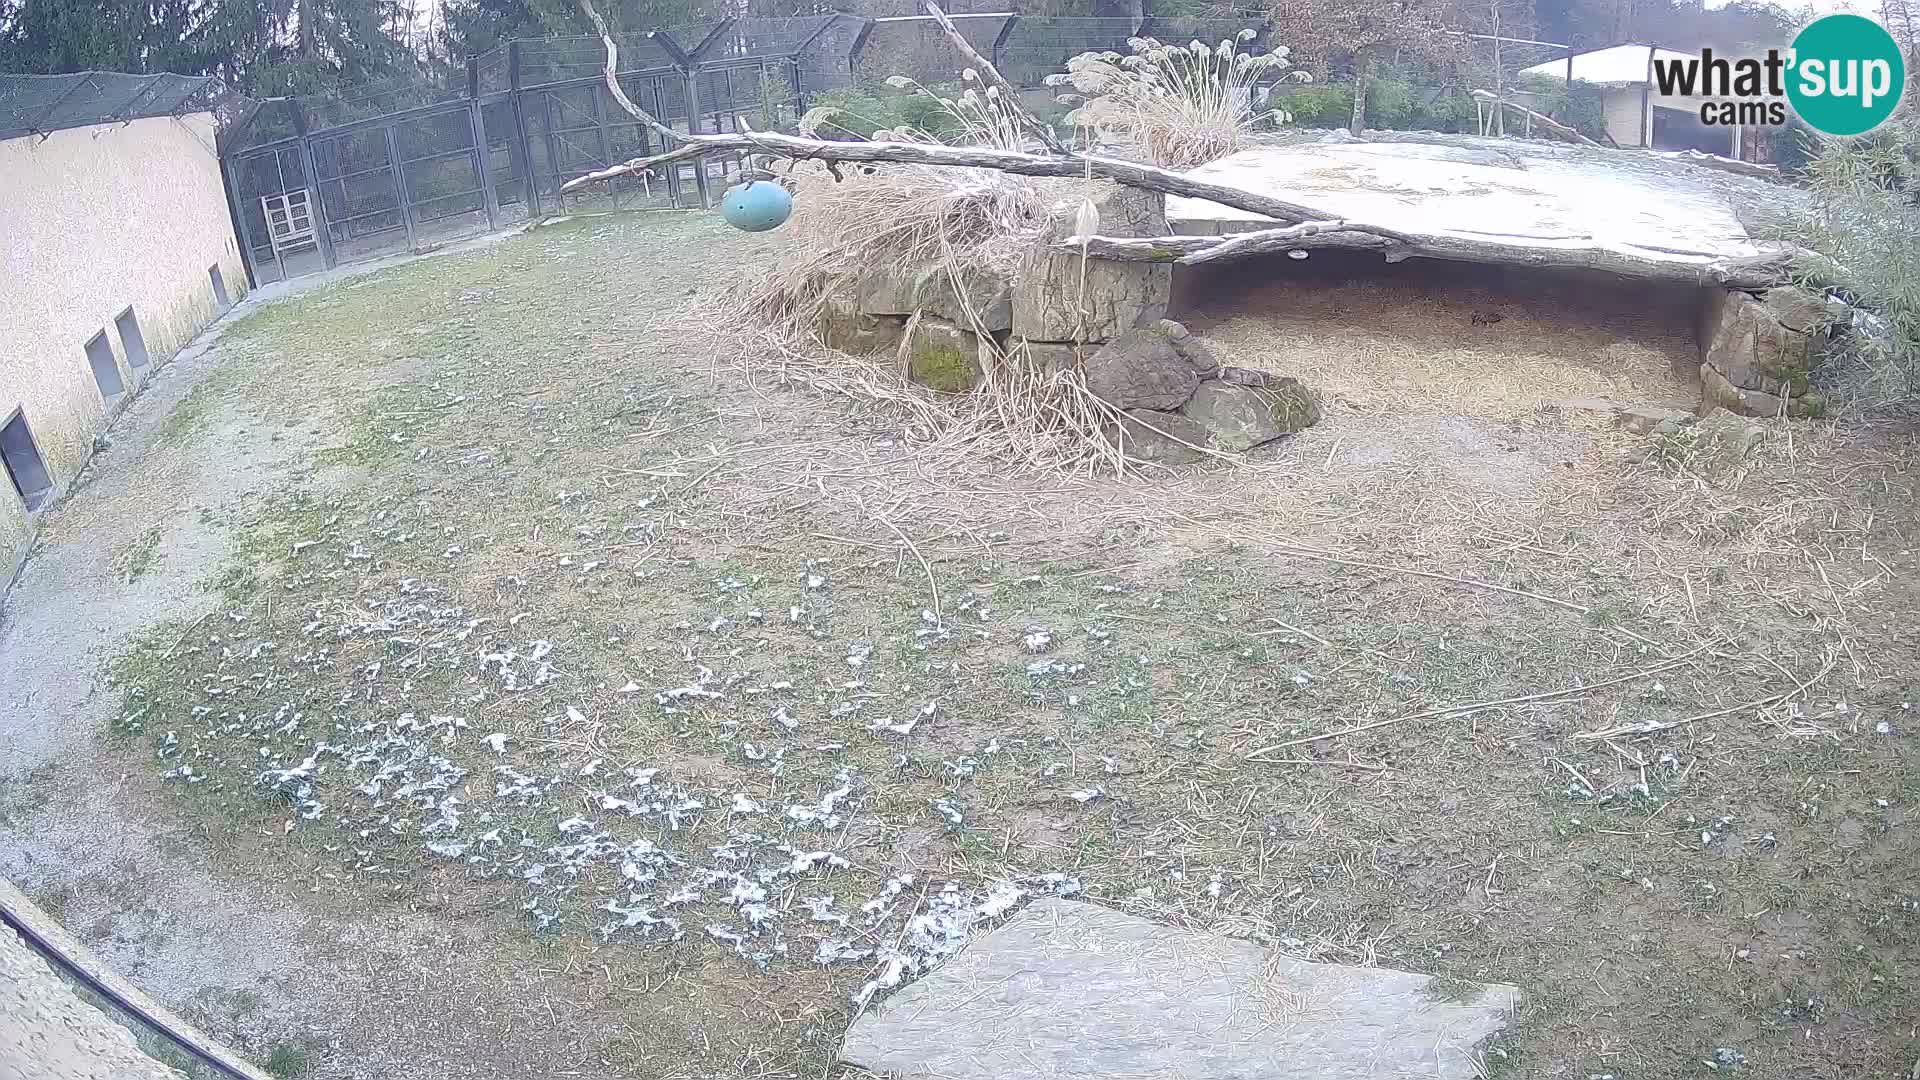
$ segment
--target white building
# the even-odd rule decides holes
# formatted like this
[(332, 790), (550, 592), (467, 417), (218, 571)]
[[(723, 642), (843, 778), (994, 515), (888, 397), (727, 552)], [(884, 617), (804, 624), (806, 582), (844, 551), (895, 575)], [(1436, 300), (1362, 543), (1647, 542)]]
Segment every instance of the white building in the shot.
[(1601, 89), (1605, 131), (1617, 146), (1669, 150), (1694, 149), (1736, 159), (1742, 156), (1744, 138), (1741, 127), (1703, 124), (1699, 116), (1702, 104), (1725, 99), (1660, 95), (1654, 77), (1654, 60), (1699, 61), (1699, 55), (1642, 44), (1625, 44), (1538, 64), (1522, 70), (1521, 74), (1587, 83)]

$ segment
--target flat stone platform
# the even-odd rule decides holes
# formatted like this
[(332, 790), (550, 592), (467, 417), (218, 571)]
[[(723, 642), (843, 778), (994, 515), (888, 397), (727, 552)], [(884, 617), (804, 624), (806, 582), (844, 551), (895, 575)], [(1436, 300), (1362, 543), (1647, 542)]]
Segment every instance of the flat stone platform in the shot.
[(1505, 1025), (1520, 999), (1514, 986), (1442, 984), (1428, 976), (1390, 970), (1303, 962), (1243, 941), (1183, 930), (1092, 904), (1046, 898), (1031, 904), (1005, 925), (969, 944), (959, 955), (858, 1018), (844, 1041), (843, 1059), (877, 1074), (932, 1080), (1057, 1080), (1061, 1078), (1263, 1078), (1471, 1080), (1475, 1049)]
[[(1299, 142), (1246, 149), (1190, 171), (1188, 175), (1290, 200), (1370, 224), (1556, 249), (1605, 249), (1654, 258), (1697, 258), (1701, 263), (1752, 256), (1760, 252), (1734, 209), (1737, 203), (1769, 203), (1791, 198), (1792, 189), (1667, 162), (1639, 152), (1589, 149), (1457, 136), (1447, 143), (1384, 141)], [(1272, 219), (1203, 200), (1169, 196), (1165, 209), (1172, 232), (1193, 235), (1236, 233), (1274, 226)]]

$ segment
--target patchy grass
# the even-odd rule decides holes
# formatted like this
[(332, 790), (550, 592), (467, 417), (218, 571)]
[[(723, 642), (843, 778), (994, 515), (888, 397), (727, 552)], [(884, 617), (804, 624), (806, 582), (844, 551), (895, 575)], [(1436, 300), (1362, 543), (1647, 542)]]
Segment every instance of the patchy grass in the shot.
[(274, 1046), (266, 1059), (265, 1068), (268, 1073), (284, 1080), (293, 1080), (306, 1074), (309, 1067), (309, 1052), (305, 1046), (293, 1043), (281, 1043)]
[(1916, 761), (1911, 445), (1798, 426), (1728, 479), (1625, 459), (1623, 437), (1497, 403), (1417, 423), (1340, 412), (1254, 468), (1124, 484), (1038, 478), (904, 439), (896, 414), (746, 382), (759, 358), (717, 355), (673, 279), (722, 284), (778, 241), (723, 234), (704, 220), (611, 218), (532, 233), (486, 253), (423, 261), (276, 305), (235, 326), (231, 406), (262, 422), (326, 424), (340, 436), (309, 485), (231, 509), (235, 555), (211, 583), (222, 609), (197, 624), (158, 627), (114, 664), (134, 761), (167, 777), (213, 859), (233, 874), (439, 922), (478, 918), (500, 942), (534, 933), (575, 981), (565, 1023), (607, 1032), (599, 1051), (612, 1075), (823, 1073), (889, 947), (925, 962), (944, 942), (906, 931), (914, 913), (969, 913), (999, 882), (1063, 892), (1318, 958), (1421, 970), (1445, 1001), (1498, 981), (1523, 988), (1526, 1011), (1485, 1054), (1499, 1076), (1690, 1076), (1726, 1047), (1755, 1075), (1892, 1074), (1912, 1059)]
[(209, 427), (214, 417), (229, 406), (231, 393), (241, 380), (242, 372), (231, 366), (219, 368), (202, 378), (189, 393), (178, 402), (163, 421), (156, 438), (158, 446), (177, 449), (187, 447)]
[(145, 529), (116, 559), (119, 580), (128, 584), (138, 581), (152, 570), (157, 560), (159, 543), (163, 534), (162, 526), (156, 525)]
[(54, 786), (59, 783), (61, 768), (60, 763), (47, 763), (33, 769), (16, 779), (0, 775), (0, 828), (18, 829), (23, 827), (52, 800)]

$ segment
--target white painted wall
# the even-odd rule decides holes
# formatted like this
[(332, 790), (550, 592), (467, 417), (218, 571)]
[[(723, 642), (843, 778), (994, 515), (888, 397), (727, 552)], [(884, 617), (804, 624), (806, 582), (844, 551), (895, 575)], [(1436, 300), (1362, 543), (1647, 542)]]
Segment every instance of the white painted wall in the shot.
[[(246, 276), (232, 232), (215, 149), (213, 117), (203, 113), (78, 128), (0, 141), (0, 357), (0, 422), (23, 409), (56, 488), (65, 489), (89, 456), (93, 438), (108, 424), (114, 407), (103, 401), (86, 362), (84, 343), (105, 329), (126, 388), (122, 405), (145, 378), (217, 315), (207, 268), (219, 265), (231, 300), (245, 292)], [(0, 587), (11, 577), (32, 538), (33, 520), (11, 484), (0, 478)], [(146, 368), (131, 370), (113, 321), (129, 305), (135, 310), (152, 360)]]

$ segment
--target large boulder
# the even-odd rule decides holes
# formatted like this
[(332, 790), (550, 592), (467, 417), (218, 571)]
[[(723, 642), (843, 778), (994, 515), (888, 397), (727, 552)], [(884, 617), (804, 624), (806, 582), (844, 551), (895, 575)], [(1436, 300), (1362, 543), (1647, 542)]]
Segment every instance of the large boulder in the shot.
[[(1045, 246), (1012, 289), (1011, 323), (1015, 334), (1037, 341), (1108, 341), (1131, 329), (1151, 324), (1166, 315), (1172, 273), (1170, 264), (1088, 258), (1083, 279), (1081, 254), (1051, 246), (1070, 236), (1080, 200), (1071, 198), (1051, 207), (1048, 227), (1040, 242)], [(1163, 195), (1103, 181), (1092, 184), (1090, 197), (1099, 215), (1099, 234), (1105, 236), (1163, 236), (1168, 234)]]
[(1822, 327), (1827, 322), (1827, 302), (1821, 294), (1798, 286), (1784, 286), (1768, 290), (1764, 297), (1764, 303), (1775, 320), (1787, 329), (1803, 333), (1810, 333)]
[(1187, 402), (1207, 376), (1213, 375), (1220, 365), (1179, 323), (1162, 319), (1150, 327), (1125, 332), (1095, 351), (1083, 364), (1087, 387), (1096, 397), (1120, 409), (1175, 410)]
[(874, 316), (861, 311), (856, 302), (846, 297), (832, 297), (822, 307), (818, 325), (821, 338), (828, 347), (849, 353), (861, 354), (898, 348), (905, 320), (889, 316)]
[(1822, 399), (1809, 391), (1809, 370), (1818, 353), (1826, 307), (1820, 296), (1803, 289), (1789, 287), (1770, 290), (1763, 298), (1740, 290), (1711, 290), (1702, 308), (1700, 335), (1702, 358), (1703, 410), (1718, 406), (1743, 415), (1813, 415), (1821, 411)]
[(1702, 397), (1701, 409), (1703, 413), (1718, 408), (1743, 416), (1784, 416), (1796, 418), (1814, 417), (1824, 413), (1827, 399), (1818, 392), (1805, 392), (1799, 395), (1769, 392), (1737, 385), (1725, 374), (1711, 363), (1702, 363), (1700, 370)]
[(1168, 465), (1189, 464), (1202, 460), (1207, 456), (1202, 450), (1212, 446), (1211, 432), (1198, 422), (1178, 413), (1143, 409), (1125, 411), (1113, 436), (1124, 454), (1137, 460)]
[[(928, 266), (871, 268), (861, 279), (857, 295), (858, 308), (865, 314), (876, 316), (909, 316), (920, 312), (967, 327), (977, 320), (978, 328), (990, 332), (1006, 331), (1013, 323), (1010, 284), (1004, 279), (980, 267), (960, 267), (950, 271), (945, 264)], [(966, 313), (969, 305), (974, 313), (972, 322)]]
[(1238, 368), (1221, 368), (1218, 378), (1203, 381), (1179, 412), (1209, 430), (1214, 448), (1238, 453), (1276, 438), (1302, 430), (1320, 420), (1320, 406), (1314, 394), (1296, 379)]

